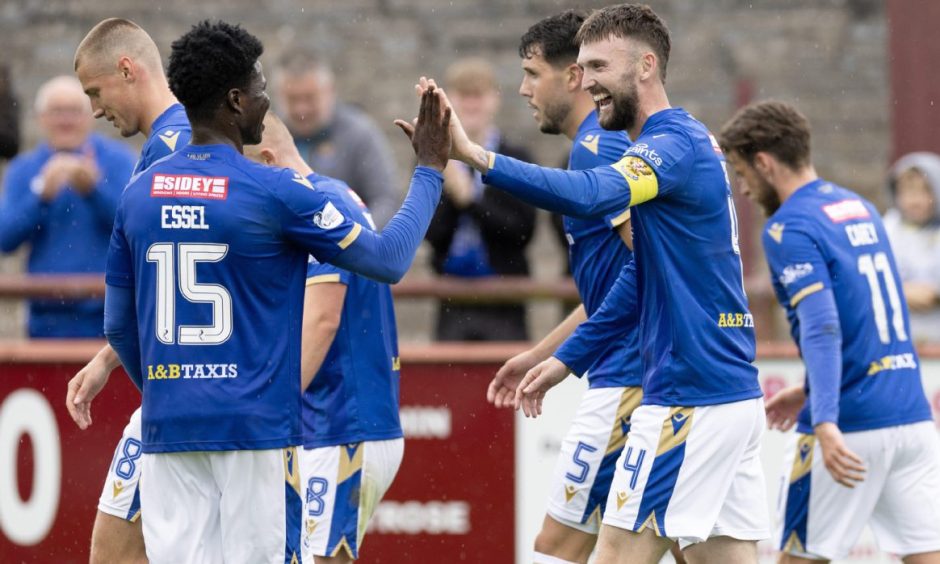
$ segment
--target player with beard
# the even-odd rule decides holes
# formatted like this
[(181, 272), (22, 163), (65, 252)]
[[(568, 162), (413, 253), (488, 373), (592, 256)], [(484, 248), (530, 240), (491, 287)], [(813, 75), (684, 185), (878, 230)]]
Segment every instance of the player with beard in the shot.
[[(595, 544), (615, 464), (630, 429), (630, 416), (641, 397), (637, 330), (601, 355), (587, 374), (589, 387), (560, 449), (550, 492), (547, 514), (536, 538), (533, 563), (587, 562)], [(537, 22), (522, 36), (519, 49), (524, 76), (519, 91), (533, 109), (540, 131), (551, 135), (564, 134), (572, 143), (569, 159), (569, 169), (587, 169), (619, 161), (631, 143), (624, 131), (606, 131), (599, 126), (591, 95), (581, 89), (581, 70), (577, 65), (578, 45), (575, 38), (585, 16), (577, 11), (567, 11)], [(607, 217), (595, 219), (562, 218), (573, 276), (583, 303), (537, 345), (504, 363), (489, 386), (487, 398), (499, 407), (511, 406), (515, 390), (527, 371), (550, 356), (567, 337), (598, 308), (623, 267), (632, 259), (629, 209), (624, 209)]]
[(680, 108), (671, 108), (664, 85), (671, 40), (664, 22), (647, 6), (626, 4), (605, 8), (592, 14), (581, 27), (578, 63), (583, 69), (582, 87), (593, 95), (601, 125), (608, 130), (626, 130), (636, 142), (616, 164), (582, 171), (566, 171), (539, 167), (489, 152), (467, 140), (455, 118), (453, 156), (484, 172), (486, 182), (545, 209), (577, 217), (601, 217), (631, 205), (635, 258), (620, 274), (602, 306), (547, 360), (532, 369), (518, 387), (514, 401), (529, 415), (539, 415), (544, 392), (572, 372), (583, 375), (606, 348), (626, 338), (639, 317), (643, 383), (643, 402), (633, 413), (629, 438), (617, 464), (598, 541), (597, 563), (657, 563), (673, 541), (679, 541), (689, 562), (757, 563), (756, 541), (769, 536), (763, 474), (758, 454), (765, 421), (762, 394), (754, 365), (755, 337), (743, 285), (736, 221), (723, 155), (706, 127)]
[(853, 192), (819, 178), (811, 162), (809, 125), (805, 117), (789, 104), (771, 101), (744, 107), (721, 129), (720, 142), (741, 182), (743, 194), (758, 203), (768, 217), (763, 243), (776, 295), (786, 314), (806, 368), (806, 383), (780, 392), (766, 404), (770, 426), (784, 431), (796, 424), (782, 479), (777, 537), (782, 563), (818, 562), (845, 558), (867, 523), (871, 527), (882, 550), (902, 556), (904, 563), (940, 563), (940, 508), (924, 500), (940, 499), (940, 445), (922, 385), (918, 356), (909, 335), (909, 319), (901, 282), (887, 235), (876, 208)]
[(397, 281), (407, 270), (440, 197), (442, 175), (450, 145), (449, 113), (437, 91), (424, 94), (416, 125), (396, 121), (411, 138), (418, 162), (405, 202), (380, 235), (363, 228), (296, 172), (253, 163), (240, 154), (244, 144), (259, 143), (269, 102), (260, 60), (263, 48), (259, 40), (238, 26), (204, 21), (173, 43), (167, 74), (170, 88), (186, 109), (193, 132), (191, 143), (135, 177), (124, 191), (115, 220), (106, 275), (105, 333), (134, 383), (143, 390), (141, 505), (146, 508), (143, 528), (148, 558), (154, 562), (291, 562), (300, 558), (300, 470), (296, 447), (301, 442), (300, 331), (307, 255), (388, 282)]

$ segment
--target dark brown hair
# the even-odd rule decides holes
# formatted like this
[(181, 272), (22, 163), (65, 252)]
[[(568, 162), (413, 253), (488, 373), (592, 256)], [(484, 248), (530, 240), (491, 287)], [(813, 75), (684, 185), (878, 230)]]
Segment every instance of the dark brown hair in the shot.
[(604, 8), (593, 13), (586, 19), (579, 31), (576, 39), (579, 44), (601, 41), (611, 37), (639, 39), (651, 47), (659, 62), (659, 71), (661, 80), (665, 84), (666, 72), (671, 46), (669, 32), (665, 23), (648, 5), (636, 4), (621, 4)]
[(792, 105), (778, 101), (766, 101), (749, 105), (739, 110), (723, 127), (719, 135), (719, 144), (725, 153), (737, 152), (751, 165), (757, 152), (768, 152), (793, 170), (809, 164), (810, 160), (810, 126), (808, 120)]

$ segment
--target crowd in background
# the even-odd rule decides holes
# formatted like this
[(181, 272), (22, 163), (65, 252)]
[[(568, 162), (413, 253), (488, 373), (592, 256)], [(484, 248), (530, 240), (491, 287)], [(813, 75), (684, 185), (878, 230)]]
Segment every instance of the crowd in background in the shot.
[[(77, 80), (70, 76), (53, 77), (34, 93), (16, 92), (7, 66), (0, 67), (0, 167), (3, 182), (0, 194), (0, 252), (11, 253), (25, 247), (25, 271), (31, 274), (80, 274), (103, 273), (115, 206), (134, 166), (136, 150), (122, 142), (93, 132), (94, 116)], [(391, 217), (403, 196), (398, 171), (413, 164), (395, 161), (385, 135), (365, 110), (343, 102), (328, 61), (313, 52), (296, 48), (276, 63), (271, 88), (275, 111), (284, 118), (302, 155), (318, 172), (345, 180), (369, 204), (379, 228)], [(530, 275), (526, 251), (535, 231), (536, 211), (530, 206), (485, 185), (479, 173), (453, 161), (445, 172), (445, 191), (428, 233), (430, 269), (436, 274), (466, 279)], [(890, 203), (884, 222), (891, 238), (911, 313), (912, 333), (918, 342), (940, 341), (940, 155), (920, 151), (902, 157), (884, 175)], [(489, 149), (527, 161), (533, 160), (531, 151), (508, 140), (495, 122), (501, 99), (495, 68), (484, 59), (468, 58), (453, 63), (443, 77), (453, 103), (471, 139)], [(444, 341), (501, 340), (528, 340), (526, 305), (470, 305), (445, 299), (439, 303), (433, 338)], [(29, 303), (26, 331), (31, 338), (102, 337), (102, 300), (89, 299), (80, 301), (34, 300)], [(20, 138), (23, 118), (35, 120), (43, 139), (34, 147), (23, 147)]]

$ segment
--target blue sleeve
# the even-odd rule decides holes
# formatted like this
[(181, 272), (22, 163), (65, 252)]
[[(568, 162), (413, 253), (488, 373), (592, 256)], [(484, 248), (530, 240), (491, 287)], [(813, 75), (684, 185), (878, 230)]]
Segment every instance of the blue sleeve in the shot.
[(637, 301), (635, 261), (631, 259), (624, 267), (599, 308), (590, 318), (579, 326), (576, 330), (558, 349), (554, 355), (578, 376), (583, 375), (608, 348), (624, 339), (635, 326), (638, 320), (638, 305)]
[(133, 261), (128, 242), (123, 229), (123, 208), (119, 205), (114, 220), (107, 258), (105, 278), (107, 285), (133, 288), (135, 281), (133, 266)]
[(306, 275), (307, 285), (326, 282), (333, 282), (348, 285), (352, 274), (332, 264), (320, 263), (315, 258), (310, 257)]
[[(612, 164), (623, 158), (630, 145), (629, 139), (624, 132), (613, 132), (595, 131), (579, 139), (574, 143), (570, 154), (569, 165), (569, 170), (585, 170)], [(612, 229), (617, 227), (630, 218), (629, 207), (624, 207), (604, 216), (605, 223)]]
[(143, 389), (139, 332), (136, 311), (134, 289), (130, 287), (106, 285), (104, 320), (104, 333), (109, 343), (118, 355), (128, 375), (139, 390)]
[(801, 226), (792, 222), (773, 222), (764, 232), (762, 238), (765, 252), (781, 305), (786, 308), (794, 308), (807, 296), (824, 289), (831, 289), (832, 285), (825, 259), (815, 241), (808, 231)]
[(396, 283), (407, 271), (423, 238), (441, 195), (443, 176), (435, 170), (425, 167), (416, 167), (409, 191), (401, 208), (389, 222), (381, 233), (373, 232), (340, 212), (336, 205), (319, 190), (301, 190), (289, 185), (275, 188), (285, 208), (280, 221), (286, 237), (315, 257), (319, 262), (327, 262), (385, 283)]
[(801, 354), (806, 367), (808, 394), (812, 427), (827, 422), (837, 423), (839, 415), (839, 404), (841, 383), (842, 357), (841, 349), (842, 341), (840, 322), (833, 293), (829, 289), (812, 294), (800, 301), (796, 308), (800, 326), (800, 336), (799, 345)]
[(31, 183), (42, 181), (38, 171), (33, 171), (31, 167), (26, 167), (22, 161), (14, 161), (8, 168), (3, 184), (3, 191), (0, 197), (0, 249), (4, 252), (12, 252), (20, 245), (30, 239), (38, 227), (45, 223), (47, 206), (31, 188)]
[(547, 210), (575, 217), (588, 218), (604, 217), (622, 212), (625, 208), (640, 204), (670, 193), (683, 185), (692, 165), (692, 159), (686, 157), (695, 151), (691, 141), (685, 134), (671, 133), (652, 136), (630, 147), (625, 156), (615, 163), (582, 171), (565, 171), (532, 165), (501, 155), (492, 155), (489, 169), (484, 179), (486, 183), (504, 190), (524, 201)]

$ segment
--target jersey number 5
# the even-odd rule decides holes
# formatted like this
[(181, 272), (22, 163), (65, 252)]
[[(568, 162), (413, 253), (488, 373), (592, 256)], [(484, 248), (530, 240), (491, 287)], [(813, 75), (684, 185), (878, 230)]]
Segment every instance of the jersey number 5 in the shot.
[[(156, 264), (156, 337), (161, 343), (172, 345), (177, 341), (183, 345), (214, 345), (223, 343), (231, 336), (233, 328), (232, 298), (227, 289), (217, 284), (202, 284), (196, 282), (196, 264), (203, 262), (218, 262), (226, 256), (229, 247), (224, 244), (200, 243), (178, 243), (178, 265), (174, 258), (174, 243), (154, 243), (147, 251), (147, 261)], [(176, 271), (178, 271), (179, 290), (185, 299), (192, 303), (212, 304), (212, 324), (208, 326), (182, 325), (176, 328)]]

